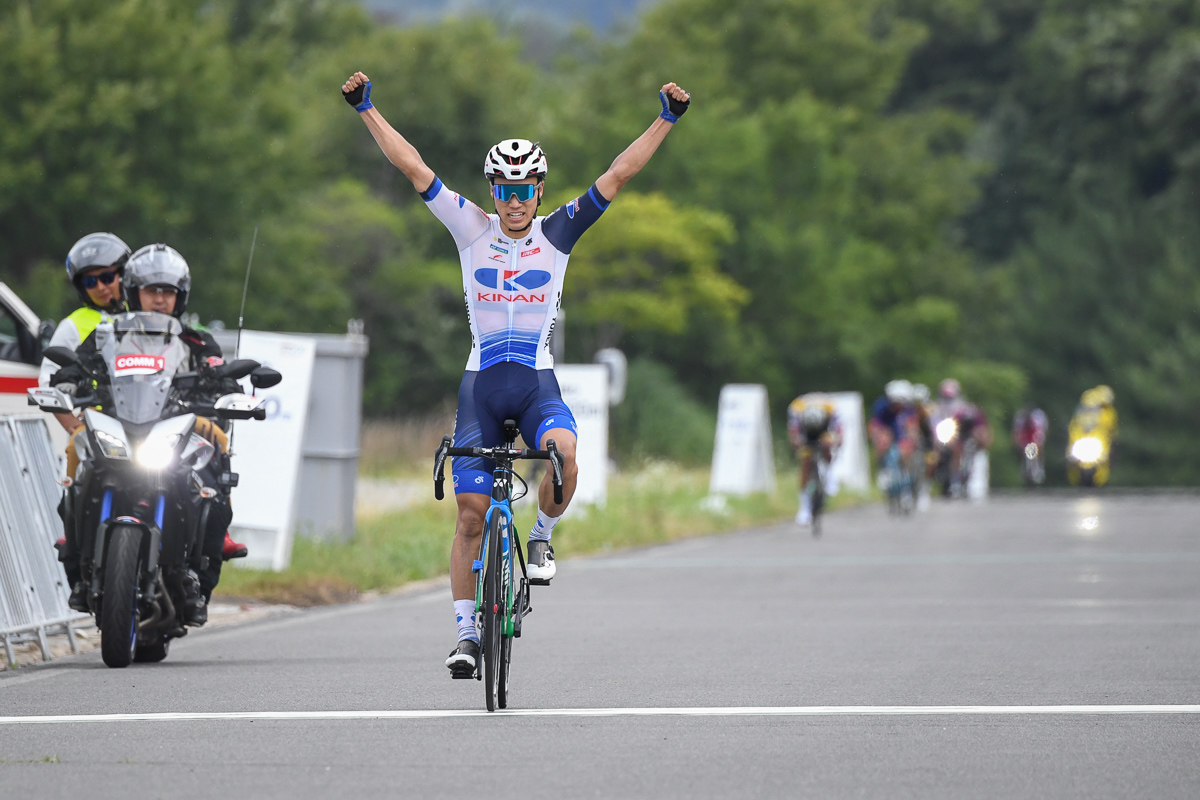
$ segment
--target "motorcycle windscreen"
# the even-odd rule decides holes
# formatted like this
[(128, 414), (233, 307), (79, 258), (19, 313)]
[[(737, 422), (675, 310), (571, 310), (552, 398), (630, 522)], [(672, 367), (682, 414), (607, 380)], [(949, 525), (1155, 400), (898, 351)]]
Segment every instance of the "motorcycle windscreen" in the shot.
[(113, 339), (102, 349), (111, 379), (116, 417), (135, 424), (159, 420), (171, 394), (172, 378), (187, 366), (190, 350), (181, 339), (182, 327), (178, 320), (168, 315), (152, 312), (133, 312), (121, 315), (113, 321)]

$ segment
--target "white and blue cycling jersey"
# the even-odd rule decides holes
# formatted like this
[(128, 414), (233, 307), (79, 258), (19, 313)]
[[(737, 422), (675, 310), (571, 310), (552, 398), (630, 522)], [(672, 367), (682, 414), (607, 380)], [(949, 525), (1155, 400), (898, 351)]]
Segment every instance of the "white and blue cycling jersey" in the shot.
[(530, 228), (514, 240), (504, 234), (498, 214), (490, 214), (457, 193), (452, 192), (436, 178), (427, 191), (420, 193), (430, 210), (449, 229), (459, 250), (466, 304), (472, 337), (472, 350), (465, 369), (479, 371), (508, 360), (539, 370), (554, 367), (549, 344), (561, 301), (564, 276), (572, 248), (585, 231), (599, 218), (609, 203), (593, 185), (585, 194), (561, 206), (548, 216), (535, 218)]
[[(594, 185), (583, 195), (558, 208), (549, 216), (536, 218), (528, 230), (516, 240), (504, 235), (498, 214), (490, 214), (448, 189), (437, 178), (422, 196), (433, 213), (452, 233), (460, 254), (466, 304), (472, 336), (472, 349), (460, 389), (454, 437), (456, 447), (489, 447), (503, 444), (503, 420), (514, 419), (528, 447), (542, 447), (542, 438), (551, 428), (576, 432), (575, 419), (561, 397), (549, 345), (561, 301), (564, 275), (571, 251), (580, 236), (601, 216), (608, 203)], [(455, 493), (490, 493), (493, 465), (488, 459), (457, 457), (452, 460)]]

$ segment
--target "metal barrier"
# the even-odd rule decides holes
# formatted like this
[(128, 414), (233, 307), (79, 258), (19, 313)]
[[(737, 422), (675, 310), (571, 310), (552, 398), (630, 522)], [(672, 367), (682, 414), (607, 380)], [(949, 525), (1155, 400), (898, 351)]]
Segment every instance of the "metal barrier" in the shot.
[(57, 510), (60, 497), (59, 464), (44, 417), (24, 416), (0, 416), (0, 633), (9, 665), (16, 665), (13, 643), (36, 638), (44, 660), (51, 658), (47, 637), (49, 633), (64, 632), (69, 635), (72, 652), (78, 652), (73, 623), (87, 617), (68, 608), (69, 587), (53, 546), (63, 529)]

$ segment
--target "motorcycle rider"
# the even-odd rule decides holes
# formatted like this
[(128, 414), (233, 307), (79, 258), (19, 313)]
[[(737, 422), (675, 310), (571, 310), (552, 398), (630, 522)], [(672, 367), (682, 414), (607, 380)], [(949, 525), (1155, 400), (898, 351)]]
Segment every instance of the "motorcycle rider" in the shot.
[(1020, 409), (1014, 417), (1011, 438), (1019, 462), (1023, 462), (1027, 458), (1026, 449), (1031, 444), (1036, 446), (1037, 460), (1039, 465), (1044, 465), (1045, 442), (1048, 434), (1048, 418), (1044, 411), (1036, 406), (1026, 405)]
[(964, 475), (962, 464), (962, 457), (968, 441), (973, 442), (977, 451), (982, 450), (986, 451), (992, 440), (990, 427), (986, 415), (981, 407), (967, 400), (957, 379), (951, 377), (943, 380), (939, 385), (940, 401), (936, 410), (936, 417), (939, 422), (952, 418), (957, 428), (957, 435), (948, 444), (951, 452), (950, 475), (951, 496), (961, 494)]
[[(190, 269), (185, 259), (174, 249), (164, 244), (151, 244), (133, 253), (126, 265), (126, 292), (130, 311), (153, 311), (181, 318), (186, 309), (191, 286)], [(208, 557), (208, 567), (198, 572), (200, 596), (189, 600), (185, 607), (185, 615), (191, 625), (203, 625), (207, 620), (207, 605), (218, 582), (222, 561), (246, 556), (247, 548), (231, 539), (227, 531), (232, 515), (228, 488), (221, 487), (214, 474), (206, 484), (217, 488), (204, 537), (203, 555)], [(191, 352), (191, 369), (197, 372), (224, 364), (221, 348), (209, 333), (184, 326), (181, 338)], [(212, 443), (221, 457), (204, 469), (216, 473), (219, 463), (227, 458), (228, 438), (224, 430), (210, 420), (198, 416), (194, 430)], [(74, 367), (65, 367), (52, 377), (53, 384), (74, 384), (82, 377)], [(76, 350), (84, 357), (97, 352), (94, 330)], [(221, 386), (221, 394), (242, 391), (236, 381), (226, 379)], [(82, 607), (77, 609), (86, 611), (86, 588), (80, 591)]]
[[(788, 436), (800, 464), (799, 495), (799, 508), (795, 522), (801, 526), (812, 525), (812, 495), (806, 490), (815, 468), (814, 458), (820, 457), (826, 464), (831, 463), (835, 452), (841, 441), (841, 425), (831, 398), (825, 393), (808, 393), (795, 398), (788, 406)], [(833, 496), (837, 494), (837, 481), (829, 471), (823, 488), (826, 495)]]
[[(97, 232), (86, 235), (75, 243), (69, 251), (66, 261), (67, 276), (83, 305), (60, 321), (47, 345), (75, 350), (106, 316), (123, 312), (126, 308), (122, 284), (122, 279), (131, 250), (126, 243), (112, 233)], [(83, 425), (75, 415), (66, 412), (53, 415), (67, 432), (73, 435)], [(49, 387), (49, 379), (60, 367), (44, 357), (39, 376), (39, 387)], [(74, 450), (72, 440), (67, 449), (68, 455)]]
[(1118, 432), (1118, 417), (1115, 407), (1115, 395), (1109, 386), (1102, 384), (1082, 392), (1079, 404), (1068, 425), (1068, 478), (1073, 485), (1079, 483), (1080, 467), (1074, 456), (1075, 445), (1080, 439), (1091, 438), (1107, 444), (1101, 452), (1105, 454), (1095, 465), (1095, 473), (1092, 479), (1093, 485), (1101, 486), (1108, 482), (1111, 467), (1109, 454)]
[[(562, 504), (554, 503), (549, 469), (540, 487), (538, 519), (528, 538), (527, 575), (539, 584), (547, 582), (556, 574), (550, 535), (574, 493), (577, 480), (575, 422), (560, 393), (549, 348), (550, 335), (557, 317), (566, 265), (575, 243), (606, 209), (621, 188), (643, 168), (689, 106), (690, 95), (672, 82), (658, 92), (662, 111), (646, 131), (625, 150), (586, 192), (545, 217), (535, 216), (543, 195), (548, 160), (537, 142), (509, 138), (488, 149), (483, 167), (494, 203), (485, 210), (445, 186), (415, 148), (389, 124), (371, 102), (369, 78), (357, 71), (342, 86), (343, 97), (358, 113), (388, 159), (409, 179), (432, 213), (450, 230), (460, 255), (465, 297), (473, 342), (460, 391), (454, 438), (455, 446), (494, 446), (503, 444), (503, 419), (517, 419), (527, 446), (544, 449), (547, 441), (554, 439), (564, 459)], [(487, 459), (454, 459), (452, 463), (458, 514), (451, 556), (451, 584), (458, 629), (458, 644), (445, 663), (455, 678), (473, 678), (480, 651), (475, 619), (475, 578), (471, 567), (479, 552), (485, 515), (490, 504), (491, 464)]]
[[(76, 350), (105, 318), (125, 310), (122, 279), (131, 251), (127, 244), (113, 233), (97, 232), (82, 237), (70, 248), (66, 261), (67, 276), (83, 305), (59, 322), (48, 345)], [(69, 603), (72, 609), (87, 611), (86, 589), (83, 585), (74, 533), (67, 521), (66, 506), (60, 504), (59, 511), (64, 520), (64, 535), (56, 544), (71, 592)], [(54, 413), (54, 418), (70, 434), (66, 450), (68, 479), (73, 479), (78, 461), (74, 445), (76, 435), (84, 425), (74, 413)], [(50, 385), (50, 377), (60, 369), (56, 363), (43, 358), (38, 383), (43, 388)]]

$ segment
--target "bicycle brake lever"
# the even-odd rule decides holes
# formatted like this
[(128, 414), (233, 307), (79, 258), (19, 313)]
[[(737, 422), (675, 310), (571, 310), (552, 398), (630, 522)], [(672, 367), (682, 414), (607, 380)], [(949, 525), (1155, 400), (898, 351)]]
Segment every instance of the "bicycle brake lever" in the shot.
[(435, 484), (435, 499), (441, 501), (444, 497), (444, 464), (447, 450), (451, 446), (452, 440), (451, 436), (445, 435), (435, 454), (434, 482)]

